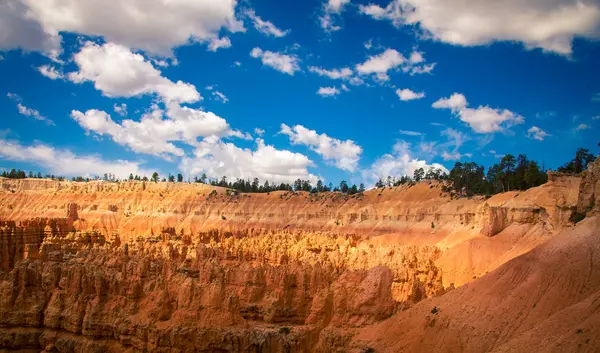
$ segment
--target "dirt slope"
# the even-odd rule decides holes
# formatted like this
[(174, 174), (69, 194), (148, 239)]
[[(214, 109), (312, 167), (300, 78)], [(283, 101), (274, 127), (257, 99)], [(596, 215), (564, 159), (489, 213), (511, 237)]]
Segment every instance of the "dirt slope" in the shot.
[[(565, 230), (551, 240), (527, 253), (508, 262), (486, 276), (436, 298), (428, 299), (380, 324), (364, 329), (356, 338), (356, 347), (371, 346), (378, 352), (512, 352), (516, 351), (539, 352), (597, 352), (600, 348), (600, 252), (600, 222), (596, 216), (585, 220), (572, 229)], [(434, 307), (440, 311), (433, 314)]]

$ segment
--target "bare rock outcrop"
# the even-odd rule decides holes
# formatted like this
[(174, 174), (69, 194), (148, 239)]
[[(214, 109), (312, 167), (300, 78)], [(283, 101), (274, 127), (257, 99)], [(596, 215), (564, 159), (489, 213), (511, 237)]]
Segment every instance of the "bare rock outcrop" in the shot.
[(588, 169), (583, 172), (583, 176), (579, 191), (579, 196), (577, 204), (577, 212), (581, 214), (592, 213), (598, 213), (600, 210), (600, 157), (588, 165)]
[[(580, 192), (579, 177), (554, 176), (545, 185), (522, 192), (511, 192), (487, 198), (454, 198), (434, 182), (374, 190), (353, 196), (336, 193), (273, 192), (268, 194), (241, 194), (202, 184), (130, 182), (92, 182), (86, 183), (1, 179), (0, 223), (0, 348), (68, 352), (167, 352), (200, 351), (272, 352), (345, 351), (352, 347), (352, 335), (442, 297), (544, 243), (571, 226), (569, 219), (580, 203), (589, 203), (582, 193), (596, 194), (597, 182), (586, 181)], [(440, 320), (432, 317), (428, 324), (438, 327)], [(596, 178), (593, 169), (583, 180)]]

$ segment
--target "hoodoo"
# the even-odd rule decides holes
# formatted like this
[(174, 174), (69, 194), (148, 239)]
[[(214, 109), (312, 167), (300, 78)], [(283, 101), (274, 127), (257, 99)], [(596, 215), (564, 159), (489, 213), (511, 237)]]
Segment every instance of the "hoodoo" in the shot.
[(226, 189), (203, 184), (137, 182), (75, 182), (26, 179), (1, 179), (0, 216), (0, 348), (10, 350), (77, 352), (188, 352), (236, 351), (241, 352), (318, 352), (511, 351), (525, 349), (549, 351), (595, 351), (600, 347), (598, 294), (600, 290), (598, 219), (600, 185), (598, 160), (581, 176), (550, 174), (548, 183), (525, 191), (501, 193), (491, 197), (458, 197), (445, 191), (441, 183), (430, 181), (396, 187), (380, 188), (353, 195), (280, 191), (263, 194), (231, 193)]

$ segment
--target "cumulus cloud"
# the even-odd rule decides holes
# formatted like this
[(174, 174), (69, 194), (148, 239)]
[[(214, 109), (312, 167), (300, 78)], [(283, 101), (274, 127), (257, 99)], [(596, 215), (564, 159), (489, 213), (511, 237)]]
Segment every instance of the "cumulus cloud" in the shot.
[(95, 88), (108, 97), (132, 97), (147, 94), (155, 94), (159, 96), (166, 102), (194, 103), (201, 99), (200, 95), (193, 85), (180, 81), (174, 82), (162, 76), (160, 71), (156, 68), (140, 54), (133, 53), (127, 48), (121, 45), (110, 43), (99, 45), (88, 41), (81, 50), (73, 57), (80, 71), (68, 73), (68, 79), (74, 82), (79, 83), (90, 81), (94, 83)]
[(251, 20), (255, 29), (264, 34), (270, 36), (279, 37), (283, 37), (289, 34), (290, 30), (282, 30), (276, 27), (272, 22), (264, 20), (256, 14), (254, 10), (250, 9), (245, 12)]
[(425, 64), (425, 60), (422, 53), (414, 50), (408, 58), (407, 58), (396, 50), (388, 48), (380, 54), (369, 56), (367, 60), (360, 64), (356, 65), (356, 70), (359, 74), (366, 75), (373, 75), (379, 81), (385, 81), (389, 80), (388, 72), (392, 70), (400, 70), (411, 75), (430, 73), (434, 68), (436, 64), (435, 63)]
[(230, 48), (232, 45), (230, 40), (229, 37), (225, 36), (225, 37), (218, 38), (218, 37), (211, 39), (208, 46), (208, 50), (215, 52), (219, 49), (222, 48)]
[(432, 107), (440, 109), (449, 109), (461, 120), (469, 125), (476, 133), (490, 133), (506, 131), (513, 125), (525, 123), (523, 117), (507, 109), (494, 109), (487, 106), (480, 106), (476, 109), (468, 108), (468, 103), (464, 95), (455, 92), (450, 98), (443, 98), (433, 103)]
[(49, 56), (55, 58), (61, 53), (61, 43), (62, 39), (58, 32), (48, 33), (34, 16), (29, 15), (29, 9), (26, 3), (20, 0), (14, 1), (8, 1), (4, 0), (0, 2), (0, 34), (0, 50), (8, 50), (20, 48), (26, 51), (38, 51), (44, 53)]
[(64, 74), (53, 66), (49, 65), (43, 65), (37, 68), (40, 73), (44, 76), (53, 80), (62, 79), (64, 79)]
[(140, 49), (156, 55), (171, 56), (173, 48), (194, 42), (202, 42), (214, 39), (222, 28), (234, 32), (243, 30), (243, 24), (235, 17), (237, 0), (206, 1), (186, 0), (171, 1), (157, 0), (138, 1), (134, 0), (109, 0), (100, 2), (95, 0), (57, 0), (49, 1), (27, 0), (16, 0), (0, 2), (0, 33), (6, 34), (1, 37), (0, 46), (10, 49), (20, 47), (29, 50), (56, 51), (60, 44), (60, 32), (70, 32), (93, 36), (101, 36), (108, 42), (113, 42), (131, 48)]
[(354, 74), (351, 68), (345, 68), (328, 70), (318, 67), (312, 66), (308, 68), (310, 72), (316, 73), (320, 76), (324, 76), (334, 80), (341, 79), (349, 79)]
[(12, 161), (29, 163), (39, 165), (47, 169), (48, 172), (59, 175), (70, 176), (86, 176), (90, 177), (103, 175), (105, 173), (110, 173), (115, 175), (120, 178), (126, 178), (130, 173), (150, 176), (151, 172), (140, 167), (142, 162), (121, 160), (107, 161), (96, 155), (85, 155), (79, 156), (66, 149), (59, 149), (39, 142), (32, 145), (23, 145), (19, 142), (0, 139), (0, 158)]
[(447, 173), (449, 172), (443, 165), (436, 163), (431, 164), (424, 160), (420, 160), (414, 157), (411, 151), (411, 146), (408, 142), (402, 141), (398, 141), (393, 147), (392, 152), (379, 157), (370, 167), (362, 172), (363, 179), (368, 183), (372, 185), (378, 180), (383, 180), (389, 176), (397, 178), (403, 176), (413, 176), (415, 170), (422, 168), (426, 171), (432, 168), (438, 168)]
[(536, 126), (532, 126), (531, 128), (527, 130), (527, 135), (530, 139), (534, 139), (539, 141), (543, 141), (545, 137), (551, 136), (551, 135), (547, 133), (540, 128)]
[(122, 116), (127, 116), (128, 112), (127, 111), (127, 105), (124, 103), (120, 104), (115, 104), (114, 103), (113, 108), (115, 112), (116, 113)]
[(452, 109), (450, 110), (457, 111), (463, 109), (467, 107), (467, 102), (466, 98), (463, 94), (455, 93), (448, 98), (439, 99), (439, 100), (433, 103), (432, 107), (440, 109), (443, 108)]
[(361, 85), (365, 82), (361, 78), (357, 76), (355, 72), (351, 68), (346, 67), (339, 69), (325, 69), (320, 67), (312, 66), (308, 68), (310, 72), (316, 73), (318, 75), (323, 77), (327, 77), (334, 80), (343, 80), (353, 85)]
[(256, 139), (256, 146), (254, 150), (240, 148), (231, 143), (227, 143), (212, 135), (199, 143), (194, 153), (194, 158), (184, 157), (181, 162), (180, 169), (190, 175), (199, 175), (205, 172), (209, 177), (218, 178), (222, 177), (248, 179), (256, 177), (263, 181), (279, 183), (291, 183), (298, 179), (309, 180), (314, 184), (319, 178), (309, 172), (307, 168), (313, 166), (313, 162), (304, 155), (286, 150), (279, 150), (270, 145), (266, 145), (262, 139)]
[(332, 97), (340, 94), (341, 93), (339, 89), (335, 87), (320, 87), (318, 91), (317, 90), (317, 94), (323, 97)]
[(320, 24), (322, 29), (327, 32), (332, 32), (340, 30), (341, 26), (337, 25), (336, 23), (339, 19), (340, 15), (343, 11), (345, 9), (346, 5), (350, 3), (350, 0), (326, 0), (322, 6), (322, 13), (319, 19)]
[(473, 2), (458, 0), (433, 0), (425, 2), (420, 0), (393, 0), (385, 7), (374, 4), (360, 6), (360, 12), (378, 20), (388, 20), (398, 27), (403, 25), (416, 26), (423, 32), (423, 36), (455, 45), (469, 46), (489, 44), (495, 41), (515, 41), (523, 43), (527, 49), (538, 48), (560, 54), (570, 54), (572, 50), (572, 42), (575, 37), (595, 39), (600, 38), (600, 4), (593, 0), (533, 0), (529, 1), (511, 0), (503, 1), (500, 7), (495, 0), (484, 0)]
[(300, 70), (299, 62), (299, 58), (295, 55), (290, 55), (274, 52), (268, 51), (264, 51), (256, 46), (249, 54), (254, 58), (260, 58), (263, 64), (283, 73), (290, 75), (294, 75), (295, 72)]
[(17, 102), (17, 108), (20, 114), (24, 116), (33, 118), (39, 121), (43, 121), (48, 125), (55, 125), (54, 121), (41, 115), (36, 109), (29, 108), (22, 104), (22, 98), (18, 95), (10, 92), (6, 94), (8, 98), (16, 102)]
[(176, 104), (170, 104), (165, 112), (156, 105), (152, 107), (151, 111), (143, 115), (140, 121), (136, 121), (129, 119), (124, 120), (120, 123), (116, 123), (109, 114), (103, 111), (94, 109), (83, 112), (75, 110), (71, 111), (71, 117), (77, 122), (89, 133), (111, 137), (113, 141), (121, 145), (129, 147), (133, 152), (155, 155), (167, 158), (171, 155), (178, 156), (184, 156), (184, 150), (172, 143), (178, 141), (191, 145), (197, 145), (199, 137), (218, 136), (232, 136), (245, 138), (244, 134), (231, 130), (227, 121), (213, 113), (187, 107), (183, 107)]
[(291, 143), (295, 145), (300, 144), (308, 146), (313, 151), (322, 156), (325, 161), (333, 162), (336, 167), (340, 169), (352, 172), (356, 170), (362, 152), (362, 148), (353, 141), (348, 139), (344, 141), (330, 137), (326, 133), (318, 134), (315, 130), (311, 130), (299, 125), (290, 127), (285, 124), (281, 124), (281, 129), (280, 133), (289, 136)]
[(374, 56), (369, 57), (365, 62), (356, 66), (357, 71), (364, 74), (381, 73), (387, 73), (387, 71), (399, 66), (407, 61), (407, 60), (402, 54), (397, 51), (393, 49), (386, 49), (384, 52)]
[(426, 93), (422, 92), (415, 92), (409, 89), (398, 89), (397, 88), (396, 93), (400, 99), (400, 100), (405, 101), (415, 100), (424, 98)]

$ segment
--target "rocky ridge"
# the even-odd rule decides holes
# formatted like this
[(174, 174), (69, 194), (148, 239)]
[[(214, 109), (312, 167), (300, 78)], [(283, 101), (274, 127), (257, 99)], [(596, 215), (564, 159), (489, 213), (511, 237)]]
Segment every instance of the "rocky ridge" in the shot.
[(351, 333), (411, 309), (417, 303), (434, 298), (477, 278), (543, 243), (572, 225), (569, 219), (581, 202), (579, 177), (551, 176), (549, 183), (525, 192), (511, 192), (489, 198), (454, 198), (435, 183), (375, 190), (351, 197), (335, 193), (314, 195), (300, 192), (275, 192), (268, 194), (234, 194), (208, 185), (134, 182), (116, 183), (81, 183), (40, 180), (0, 180), (3, 192), (0, 201), (0, 328), (0, 349), (24, 348), (49, 351), (124, 351), (173, 352), (186, 351), (293, 352), (345, 350), (351, 343)]

